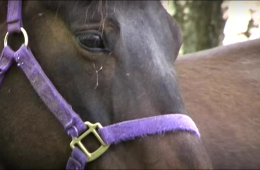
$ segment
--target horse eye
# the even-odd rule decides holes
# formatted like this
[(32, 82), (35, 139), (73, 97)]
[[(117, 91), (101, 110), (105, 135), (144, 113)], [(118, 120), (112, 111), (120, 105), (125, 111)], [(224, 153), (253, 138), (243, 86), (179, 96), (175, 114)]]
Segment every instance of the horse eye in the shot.
[(100, 51), (98, 52), (105, 50), (106, 50), (102, 37), (98, 33), (94, 32), (87, 32), (83, 34), (81, 34), (76, 36), (78, 42), (80, 46), (87, 50), (94, 51)]

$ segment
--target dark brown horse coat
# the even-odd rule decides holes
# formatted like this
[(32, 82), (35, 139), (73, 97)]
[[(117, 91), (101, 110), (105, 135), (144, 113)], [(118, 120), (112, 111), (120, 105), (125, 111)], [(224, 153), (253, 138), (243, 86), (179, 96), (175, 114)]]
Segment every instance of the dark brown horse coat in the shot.
[(260, 168), (260, 77), (260, 39), (220, 47), (183, 56), (179, 56), (175, 64), (180, 82), (182, 94), (187, 111), (197, 124), (201, 132), (203, 140), (214, 167), (216, 169), (222, 168), (227, 169), (233, 168), (237, 169)]
[[(177, 56), (181, 44), (182, 38), (180, 29), (163, 7), (159, 1), (74, 1), (24, 1), (22, 10), (24, 27), (27, 31), (29, 36), (29, 45), (35, 57), (50, 80), (61, 94), (84, 121), (99, 122), (104, 126), (124, 121), (169, 113), (181, 113), (186, 114), (181, 97), (176, 73), (173, 64)], [(0, 161), (5, 168), (56, 169), (64, 169), (71, 152), (69, 145), (71, 139), (67, 136), (59, 123), (39, 98), (21, 70), (14, 65), (6, 74), (0, 89)], [(97, 160), (88, 164), (86, 168), (90, 169), (94, 168), (99, 169), (109, 168), (114, 169), (164, 169), (211, 168), (211, 163), (199, 138), (194, 134), (186, 132), (177, 132), (164, 134), (149, 136), (111, 146), (109, 150)], [(0, 1), (0, 38), (3, 39), (6, 32), (6, 19), (7, 5), (6, 1)], [(10, 37), (9, 44), (13, 47), (19, 47), (23, 39), (16, 36)], [(82, 142), (92, 151), (96, 148), (97, 142), (91, 138)], [(0, 41), (1, 48), (4, 42)]]

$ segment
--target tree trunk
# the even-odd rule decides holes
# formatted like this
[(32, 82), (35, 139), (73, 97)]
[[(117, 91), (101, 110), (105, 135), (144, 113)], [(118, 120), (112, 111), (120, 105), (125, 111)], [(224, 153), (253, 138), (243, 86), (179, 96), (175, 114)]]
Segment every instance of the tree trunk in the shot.
[(175, 13), (173, 16), (176, 20), (181, 28), (183, 35), (183, 40), (182, 53), (184, 54), (193, 52), (207, 49), (219, 46), (223, 39), (223, 35), (224, 21), (222, 18), (222, 12), (221, 5), (223, 1), (173, 1), (175, 9)]

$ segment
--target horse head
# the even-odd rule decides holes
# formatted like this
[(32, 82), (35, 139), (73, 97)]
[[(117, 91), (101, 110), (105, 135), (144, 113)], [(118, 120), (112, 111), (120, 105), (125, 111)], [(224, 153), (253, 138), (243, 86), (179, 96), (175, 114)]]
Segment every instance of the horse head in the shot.
[[(159, 1), (25, 1), (22, 8), (23, 20), (23, 26), (28, 33), (30, 49), (46, 74), (63, 98), (71, 105), (73, 109), (84, 121), (97, 122), (105, 126), (124, 121), (137, 119), (170, 113), (187, 114), (182, 99), (178, 85), (178, 81), (174, 66), (174, 62), (178, 54), (182, 40), (181, 32), (178, 26), (167, 12)], [(3, 166), (9, 168), (45, 168), (49, 167), (56, 168), (63, 168), (71, 151), (69, 147), (70, 138), (62, 133), (63, 129), (35, 92), (26, 77), (18, 67), (14, 65), (5, 74), (0, 91), (0, 110), (1, 114), (0, 125), (1, 130), (0, 135), (0, 156)], [(120, 169), (131, 168), (168, 168), (172, 169), (181, 168), (210, 168), (211, 165), (200, 139), (193, 133), (181, 131), (167, 132), (156, 135), (148, 135), (131, 140), (111, 145), (107, 152), (96, 160), (87, 164), (86, 168), (115, 168)], [(0, 29), (2, 38), (6, 30), (6, 24), (7, 2), (3, 1), (1, 5)], [(94, 150), (99, 145), (94, 136), (90, 137), (82, 141), (89, 150)], [(10, 45), (15, 48), (20, 46), (23, 37), (10, 36), (8, 40)]]

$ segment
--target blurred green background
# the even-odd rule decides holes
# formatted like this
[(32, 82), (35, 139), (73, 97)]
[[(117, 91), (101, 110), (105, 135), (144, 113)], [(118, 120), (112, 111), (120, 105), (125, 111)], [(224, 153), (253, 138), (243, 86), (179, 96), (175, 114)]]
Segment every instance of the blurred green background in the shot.
[(182, 31), (183, 37), (183, 43), (179, 54), (185, 54), (208, 49), (219, 46), (224, 45), (232, 44), (237, 42), (246, 41), (258, 38), (260, 38), (260, 1), (213, 1), (197, 1), (179, 1), (167, 0), (169, 1), (161, 0), (163, 5), (172, 17), (176, 20)]

